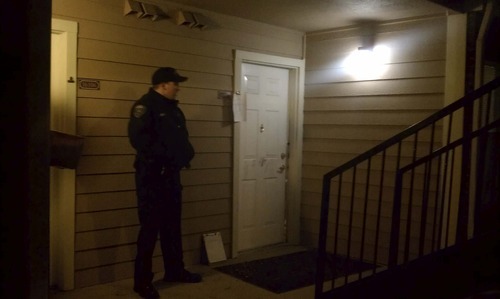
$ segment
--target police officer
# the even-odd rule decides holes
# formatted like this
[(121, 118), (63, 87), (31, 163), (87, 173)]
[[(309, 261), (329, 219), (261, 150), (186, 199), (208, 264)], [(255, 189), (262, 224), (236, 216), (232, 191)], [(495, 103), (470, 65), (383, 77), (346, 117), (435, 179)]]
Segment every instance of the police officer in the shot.
[(134, 103), (131, 112), (128, 129), (129, 139), (136, 152), (136, 158), (134, 164), (136, 172), (135, 176), (140, 228), (137, 243), (137, 254), (135, 262), (134, 281), (134, 291), (144, 298), (159, 298), (159, 294), (153, 285), (152, 258), (156, 240), (159, 233), (165, 273), (164, 281), (172, 281), (194, 283), (201, 281), (201, 276), (195, 273), (191, 273), (184, 269), (181, 235), (181, 198), (182, 186), (180, 180), (180, 169), (190, 167), (190, 162), (194, 155), (194, 149), (189, 141), (185, 118), (183, 113), (178, 106), (176, 95), (179, 90), (179, 82), (187, 81), (187, 77), (180, 76), (174, 68), (168, 67), (162, 67), (155, 71), (152, 77), (152, 86), (147, 93)]

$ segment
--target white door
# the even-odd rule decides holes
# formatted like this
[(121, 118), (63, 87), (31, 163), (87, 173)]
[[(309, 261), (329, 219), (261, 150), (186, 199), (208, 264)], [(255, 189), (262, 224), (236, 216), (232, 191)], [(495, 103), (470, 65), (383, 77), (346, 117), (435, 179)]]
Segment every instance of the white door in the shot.
[(238, 247), (239, 251), (285, 242), (285, 195), (287, 152), (288, 132), (288, 70), (284, 69), (244, 63), (242, 67), (241, 90), (246, 106), (246, 116), (240, 125), (239, 187), (238, 212)]

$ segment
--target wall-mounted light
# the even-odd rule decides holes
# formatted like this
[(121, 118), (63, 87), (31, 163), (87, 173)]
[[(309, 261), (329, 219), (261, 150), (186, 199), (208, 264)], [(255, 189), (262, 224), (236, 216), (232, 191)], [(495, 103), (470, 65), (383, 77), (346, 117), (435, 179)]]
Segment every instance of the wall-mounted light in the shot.
[(378, 79), (386, 70), (390, 61), (391, 52), (389, 48), (385, 46), (380, 45), (374, 47), (364, 46), (360, 47), (349, 55), (344, 62), (344, 66), (347, 71), (357, 79)]

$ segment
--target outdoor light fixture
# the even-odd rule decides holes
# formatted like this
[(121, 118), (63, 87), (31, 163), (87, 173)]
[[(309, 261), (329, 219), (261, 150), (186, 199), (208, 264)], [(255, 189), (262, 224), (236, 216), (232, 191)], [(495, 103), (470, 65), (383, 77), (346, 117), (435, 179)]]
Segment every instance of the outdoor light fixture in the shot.
[(344, 62), (345, 67), (347, 72), (352, 75), (357, 79), (362, 79), (366, 80), (379, 78), (387, 69), (387, 64), (390, 60), (390, 50), (388, 47), (379, 45), (374, 47), (366, 46), (359, 47), (359, 48), (350, 54)]

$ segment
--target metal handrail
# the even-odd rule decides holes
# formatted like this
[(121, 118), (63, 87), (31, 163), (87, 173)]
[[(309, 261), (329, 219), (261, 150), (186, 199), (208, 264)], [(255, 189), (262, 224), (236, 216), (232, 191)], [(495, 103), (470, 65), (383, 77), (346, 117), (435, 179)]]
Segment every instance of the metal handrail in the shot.
[[(462, 137), (446, 145), (426, 156), (422, 157), (418, 159), (414, 162), (403, 167), (398, 172), (404, 173), (433, 159), (462, 144), (466, 138)], [(490, 130), (500, 126), (500, 119), (497, 119), (481, 128), (473, 131), (470, 137), (473, 138), (477, 137), (483, 133)]]
[[(394, 199), (394, 204), (395, 206), (393, 210), (394, 213), (393, 218), (398, 219), (399, 217), (397, 214), (401, 208), (402, 194), (402, 183), (403, 175), (419, 166), (423, 165), (442, 155), (475, 138), (478, 137), (494, 128), (500, 127), (500, 118), (472, 132), (469, 136), (460, 138), (446, 145), (426, 156), (422, 157), (411, 163), (399, 169), (396, 174), (396, 183)], [(389, 267), (393, 267), (397, 265), (397, 258), (399, 235), (399, 229), (398, 222), (395, 222), (396, 225), (392, 228), (391, 241), (391, 246), (392, 254), (390, 254), (391, 260), (389, 260)]]
[(409, 127), (405, 130), (397, 134), (369, 150), (361, 154), (349, 161), (329, 172), (324, 175), (324, 178), (330, 179), (343, 172), (368, 159), (369, 158), (374, 156), (393, 145), (412, 135), (431, 124), (445, 117), (463, 107), (467, 104), (472, 102), (500, 86), (500, 77), (498, 77), (474, 91), (466, 95), (460, 99), (452, 103), (421, 121)]
[[(452, 146), (456, 146), (465, 140), (464, 138), (471, 138), (480, 132), (471, 133), (472, 127), (467, 124), (463, 126), (469, 132), (464, 132), (464, 137), (450, 143), (450, 134), (448, 130), (447, 145), (433, 152), (434, 131), (437, 122), (448, 116), (451, 125), (453, 113), (465, 107), (471, 108), (475, 101), (490, 93), (500, 86), (500, 76), (474, 91), (429, 116), (423, 120), (411, 126), (376, 146), (323, 175), (319, 236), (316, 281), (316, 287), (315, 291), (318, 298), (322, 292), (325, 270), (327, 234), (328, 230), (329, 204), (331, 193), (331, 183), (333, 178), (338, 177), (339, 188), (336, 217), (335, 236), (338, 237), (338, 224), (343, 177), (344, 172), (354, 171), (353, 181), (355, 181), (355, 173), (358, 166), (362, 163), (368, 163), (370, 169), (373, 156), (381, 154), (383, 162), (382, 167), (381, 186), (383, 186), (384, 178), (386, 151), (393, 146), (398, 146), (397, 162), (396, 171), (403, 169), (410, 171), (415, 168), (407, 165), (400, 165), (401, 149), (402, 140), (415, 135), (414, 150), (411, 165), (419, 165), (423, 162), (422, 158), (416, 158), (416, 148), (418, 140), (418, 133), (422, 130), (432, 126), (432, 133), (429, 158), (438, 156), (446, 151)], [(378, 239), (380, 220), (380, 208), (382, 193), (380, 188), (376, 234), (375, 260), (377, 259)], [(393, 202), (393, 217), (399, 218), (398, 212), (401, 208), (401, 203)], [(472, 120), (472, 109), (468, 109), (464, 117), (464, 121)], [(337, 239), (334, 239), (334, 255), (337, 255)], [(397, 249), (392, 249), (390, 253), (393, 257), (397, 255)], [(461, 159), (471, 159), (469, 150), (464, 150), (469, 152), (464, 154), (469, 156)], [(426, 166), (425, 174), (430, 174), (430, 167)], [(429, 182), (425, 182), (424, 189), (429, 189)], [(441, 231), (439, 231), (436, 238), (441, 239)], [(423, 247), (419, 248), (419, 255), (423, 253)], [(354, 182), (351, 195), (354, 199)], [(405, 252), (405, 260), (408, 259), (408, 252)], [(424, 206), (427, 206), (428, 197), (424, 202)], [(434, 215), (434, 221), (437, 221), (438, 215)], [(350, 242), (351, 234), (350, 228), (348, 238)], [(480, 129), (482, 133), (488, 129)], [(350, 249), (350, 243), (348, 244), (348, 253)], [(468, 189), (462, 192), (469, 193)], [(412, 214), (409, 208), (408, 215)], [(443, 213), (438, 217), (442, 219)], [(435, 238), (433, 231), (433, 244)], [(392, 232), (396, 233), (393, 226)], [(498, 125), (497, 120), (493, 124)], [(363, 241), (365, 235), (363, 230)], [(364, 247), (360, 249), (363, 253)], [(447, 156), (444, 163), (447, 163)], [(367, 181), (370, 175), (367, 174)], [(375, 267), (372, 272), (375, 273)]]

